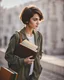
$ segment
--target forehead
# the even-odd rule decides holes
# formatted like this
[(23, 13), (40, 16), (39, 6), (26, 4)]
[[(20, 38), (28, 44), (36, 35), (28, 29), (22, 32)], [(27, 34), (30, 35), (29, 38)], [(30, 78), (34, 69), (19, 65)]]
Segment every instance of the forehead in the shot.
[(38, 18), (39, 19), (40, 18), (38, 14), (34, 14), (32, 18)]

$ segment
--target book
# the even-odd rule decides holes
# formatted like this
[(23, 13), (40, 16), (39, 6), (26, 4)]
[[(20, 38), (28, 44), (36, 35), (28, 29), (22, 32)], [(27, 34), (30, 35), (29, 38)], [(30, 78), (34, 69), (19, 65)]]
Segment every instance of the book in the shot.
[(5, 68), (6, 67), (1, 67), (0, 70), (0, 80), (17, 80), (18, 74), (17, 72), (16, 72), (11, 69)]
[(35, 58), (37, 54), (37, 52), (38, 46), (34, 44), (27, 40), (23, 40), (21, 43), (17, 44), (15, 49), (14, 54), (22, 58), (27, 58), (25, 57), (34, 56), (31, 58)]

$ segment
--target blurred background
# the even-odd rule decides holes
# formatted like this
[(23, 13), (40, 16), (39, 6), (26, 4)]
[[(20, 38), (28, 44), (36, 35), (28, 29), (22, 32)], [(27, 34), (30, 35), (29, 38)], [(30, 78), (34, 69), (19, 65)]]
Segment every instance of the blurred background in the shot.
[(23, 23), (20, 21), (19, 16), (20, 13), (25, 6), (32, 5), (36, 5), (42, 12), (44, 16), (44, 21), (41, 23), (39, 28), (38, 29), (42, 34), (43, 35), (44, 43), (43, 42), (44, 46), (43, 47), (45, 54), (54, 54), (52, 55), (60, 54), (64, 54), (64, 0), (22, 0), (24, 1), (20, 0), (0, 0), (0, 48), (2, 48), (6, 49), (8, 45), (9, 41), (10, 38), (12, 34), (19, 30), (23, 27), (24, 27)]
[[(44, 16), (44, 20), (39, 26), (38, 30), (42, 33), (43, 37), (43, 48), (44, 54), (48, 55), (52, 55), (60, 58), (64, 60), (64, 0), (0, 0), (0, 51), (1, 51), (5, 52), (7, 48), (10, 38), (15, 32), (15, 31), (19, 31), (20, 29), (24, 27), (24, 24), (20, 21), (19, 16), (20, 13), (25, 6), (32, 5), (36, 5), (42, 12)], [(64, 65), (63, 65), (63, 69), (62, 72), (64, 72)], [(49, 79), (50, 80), (57, 80), (57, 77), (56, 79)], [(3, 54), (0, 54), (0, 59), (2, 55)], [(58, 79), (59, 80), (63, 80), (64, 78), (62, 79)], [(48, 80), (48, 79), (44, 79), (44, 80)], [(63, 63), (61, 64), (64, 64), (64, 61)]]

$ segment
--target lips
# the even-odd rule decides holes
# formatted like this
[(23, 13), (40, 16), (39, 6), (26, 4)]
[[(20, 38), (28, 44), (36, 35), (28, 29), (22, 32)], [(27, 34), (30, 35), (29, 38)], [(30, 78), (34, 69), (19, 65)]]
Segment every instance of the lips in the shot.
[(38, 27), (38, 26), (39, 25), (35, 26)]

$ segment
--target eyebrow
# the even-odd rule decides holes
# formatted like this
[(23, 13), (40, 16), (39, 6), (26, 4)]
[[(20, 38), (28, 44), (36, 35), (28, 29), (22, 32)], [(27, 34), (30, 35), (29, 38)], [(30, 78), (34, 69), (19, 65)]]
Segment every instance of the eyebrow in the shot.
[(34, 17), (32, 19), (40, 20), (40, 18)]

